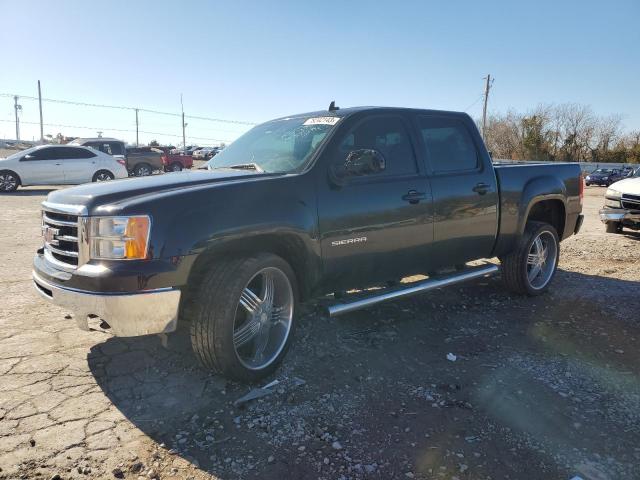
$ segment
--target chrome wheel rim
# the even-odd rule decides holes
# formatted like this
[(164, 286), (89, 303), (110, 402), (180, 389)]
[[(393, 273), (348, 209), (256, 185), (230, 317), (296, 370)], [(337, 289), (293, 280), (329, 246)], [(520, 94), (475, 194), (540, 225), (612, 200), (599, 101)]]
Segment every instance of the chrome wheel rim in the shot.
[(234, 349), (239, 360), (247, 369), (256, 370), (265, 368), (275, 361), (284, 348), (288, 339), (292, 324), (294, 300), (292, 287), (286, 274), (276, 267), (267, 267), (256, 273), (246, 285), (239, 298), (234, 320), (233, 337)]
[(144, 166), (138, 168), (138, 176), (147, 176), (151, 175), (151, 171), (149, 167)]
[(181, 171), (182, 169), (182, 167), (180, 165), (174, 164), (172, 168), (172, 171), (177, 172), (177, 171)]
[(7, 173), (3, 173), (5, 174), (0, 174), (0, 190), (5, 191), (10, 191), (14, 190), (17, 186), (17, 179), (14, 175)]
[(527, 259), (527, 276), (530, 286), (535, 289), (542, 289), (548, 284), (552, 277), (556, 266), (558, 249), (556, 239), (549, 231), (542, 231), (535, 239), (531, 245)]
[(109, 181), (112, 179), (110, 175), (109, 174), (105, 172), (100, 172), (96, 177), (96, 181), (99, 182)]

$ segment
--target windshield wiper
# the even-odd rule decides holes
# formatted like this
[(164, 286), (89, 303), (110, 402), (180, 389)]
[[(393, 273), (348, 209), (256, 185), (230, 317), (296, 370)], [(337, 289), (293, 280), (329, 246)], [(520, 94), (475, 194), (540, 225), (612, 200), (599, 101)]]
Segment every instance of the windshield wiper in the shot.
[(244, 164), (239, 164), (227, 166), (213, 167), (215, 168), (219, 168), (221, 169), (226, 168), (230, 169), (249, 170), (254, 170), (260, 173), (264, 173), (266, 171), (257, 164), (255, 163), (246, 163)]

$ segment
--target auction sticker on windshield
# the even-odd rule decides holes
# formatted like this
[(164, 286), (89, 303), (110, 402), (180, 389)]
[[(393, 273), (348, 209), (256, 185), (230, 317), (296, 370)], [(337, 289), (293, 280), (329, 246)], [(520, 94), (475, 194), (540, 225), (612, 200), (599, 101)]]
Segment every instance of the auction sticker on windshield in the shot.
[(302, 125), (335, 125), (340, 119), (340, 117), (327, 116), (325, 117), (316, 117), (308, 118)]

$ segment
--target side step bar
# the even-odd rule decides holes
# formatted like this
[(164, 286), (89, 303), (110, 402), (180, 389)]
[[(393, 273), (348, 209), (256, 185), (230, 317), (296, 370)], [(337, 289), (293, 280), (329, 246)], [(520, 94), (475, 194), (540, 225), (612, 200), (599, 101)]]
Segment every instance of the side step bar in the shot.
[(499, 266), (491, 264), (486, 264), (475, 267), (471, 267), (462, 271), (442, 276), (435, 278), (409, 284), (406, 287), (394, 289), (392, 291), (386, 290), (380, 293), (375, 293), (365, 297), (350, 302), (334, 304), (326, 307), (327, 312), (330, 317), (333, 317), (368, 307), (387, 301), (405, 297), (416, 294), (495, 274), (499, 271)]

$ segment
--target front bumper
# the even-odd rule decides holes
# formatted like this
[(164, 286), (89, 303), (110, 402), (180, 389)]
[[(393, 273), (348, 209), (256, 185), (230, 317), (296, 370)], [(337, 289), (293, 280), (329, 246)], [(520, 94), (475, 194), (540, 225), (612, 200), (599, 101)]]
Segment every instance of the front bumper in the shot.
[(599, 215), (602, 222), (606, 223), (611, 222), (624, 222), (626, 221), (635, 223), (636, 222), (640, 222), (640, 211), (632, 211), (627, 209), (609, 208), (604, 208), (599, 211)]
[(117, 336), (137, 336), (151, 334), (168, 333), (176, 330), (181, 291), (175, 288), (159, 288), (128, 292), (89, 291), (74, 287), (64, 282), (57, 282), (50, 271), (41, 270), (42, 259), (37, 254), (32, 275), (36, 290), (42, 297), (55, 304), (63, 307), (74, 313), (77, 325), (84, 330), (88, 330), (88, 316), (98, 316), (109, 324), (111, 333)]

